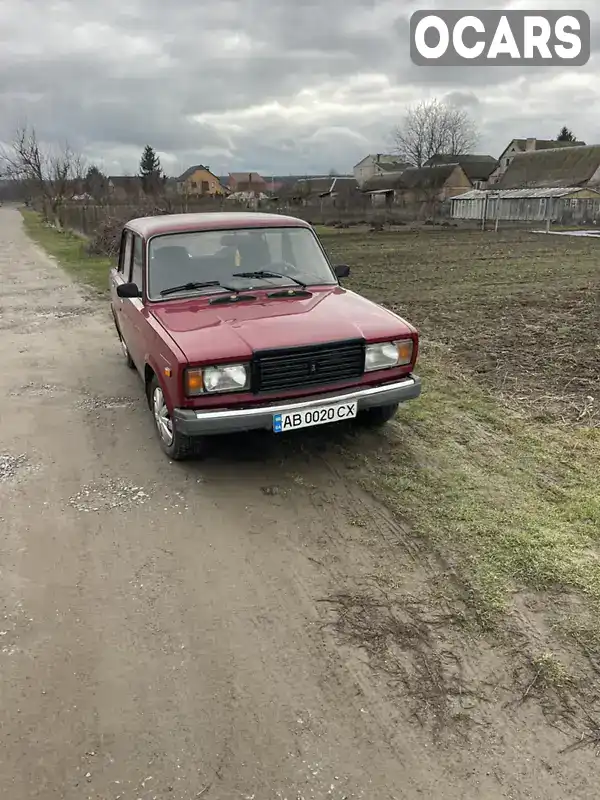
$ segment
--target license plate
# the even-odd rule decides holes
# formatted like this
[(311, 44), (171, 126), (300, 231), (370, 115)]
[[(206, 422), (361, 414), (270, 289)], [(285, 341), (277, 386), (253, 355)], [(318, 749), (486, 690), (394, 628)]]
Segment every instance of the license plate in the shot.
[(349, 419), (357, 417), (357, 401), (311, 407), (304, 410), (289, 413), (273, 414), (273, 431), (276, 433)]

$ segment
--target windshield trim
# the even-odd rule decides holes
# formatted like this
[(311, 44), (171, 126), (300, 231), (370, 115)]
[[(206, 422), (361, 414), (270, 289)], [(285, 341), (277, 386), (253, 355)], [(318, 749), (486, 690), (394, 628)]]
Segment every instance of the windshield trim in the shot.
[[(319, 238), (313, 228), (300, 225), (256, 225), (254, 226), (238, 226), (230, 228), (210, 228), (185, 231), (174, 231), (166, 233), (159, 233), (151, 235), (146, 241), (144, 251), (144, 269), (145, 299), (147, 303), (152, 304), (169, 302), (196, 297), (211, 297), (223, 294), (233, 294), (230, 290), (218, 287), (209, 287), (218, 291), (193, 290), (160, 298), (151, 298), (149, 294), (149, 279), (150, 245), (153, 239), (199, 233), (220, 233), (225, 234), (240, 231), (269, 230), (305, 230), (315, 239), (333, 279), (333, 283), (317, 283), (307, 284), (306, 288), (323, 286), (332, 287), (339, 286), (339, 280), (336, 275), (330, 260)], [(281, 288), (289, 288), (285, 283), (276, 286), (268, 285), (263, 286), (265, 291), (270, 291)], [(240, 288), (238, 292), (253, 291), (263, 291), (263, 287), (254, 286), (250, 289)]]

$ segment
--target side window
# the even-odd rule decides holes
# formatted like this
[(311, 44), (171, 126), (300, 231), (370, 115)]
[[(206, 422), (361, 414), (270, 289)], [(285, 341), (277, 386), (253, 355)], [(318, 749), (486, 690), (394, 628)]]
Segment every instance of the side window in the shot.
[(131, 276), (131, 282), (136, 283), (141, 290), (142, 284), (142, 278), (143, 272), (142, 268), (143, 258), (143, 247), (142, 240), (140, 236), (135, 235), (133, 238), (134, 239), (133, 248), (133, 260)]
[(132, 233), (129, 231), (124, 231), (121, 244), (119, 263), (118, 271), (123, 275), (125, 281), (129, 282), (130, 269), (132, 252)]

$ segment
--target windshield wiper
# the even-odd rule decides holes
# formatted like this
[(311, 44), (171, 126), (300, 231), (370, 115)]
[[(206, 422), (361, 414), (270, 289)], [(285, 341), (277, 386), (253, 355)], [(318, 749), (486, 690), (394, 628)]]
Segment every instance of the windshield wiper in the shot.
[(260, 279), (279, 278), (287, 279), (300, 286), (306, 289), (306, 284), (299, 280), (291, 276), (267, 270), (257, 270), (259, 271), (233, 273), (231, 277), (254, 278)]
[(188, 283), (168, 288), (160, 291), (160, 295), (164, 296), (182, 291), (191, 291), (204, 288), (213, 287), (221, 287), (227, 291), (236, 292), (240, 291), (224, 284), (217, 280), (212, 281), (198, 282), (188, 282)]

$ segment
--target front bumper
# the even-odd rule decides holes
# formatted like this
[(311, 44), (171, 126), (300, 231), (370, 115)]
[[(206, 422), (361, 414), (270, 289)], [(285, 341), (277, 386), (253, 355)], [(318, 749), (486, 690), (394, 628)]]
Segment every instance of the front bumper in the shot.
[(357, 401), (359, 410), (396, 404), (417, 398), (421, 392), (421, 379), (415, 375), (411, 375), (401, 380), (388, 384), (349, 391), (314, 395), (298, 401), (278, 402), (269, 405), (240, 409), (198, 410), (186, 409), (175, 409), (173, 413), (174, 422), (180, 433), (189, 436), (200, 436), (222, 434), (261, 429), (273, 430), (273, 414), (290, 413), (306, 410), (318, 405)]

